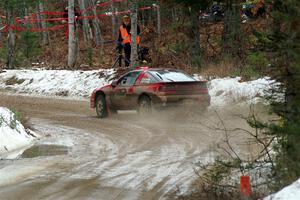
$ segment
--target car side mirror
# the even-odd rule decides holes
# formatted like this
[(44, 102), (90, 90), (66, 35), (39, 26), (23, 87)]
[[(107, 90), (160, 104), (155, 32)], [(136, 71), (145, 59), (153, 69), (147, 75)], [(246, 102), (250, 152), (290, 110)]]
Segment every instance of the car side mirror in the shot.
[(112, 87), (116, 87), (117, 85), (117, 80), (115, 80), (111, 83)]

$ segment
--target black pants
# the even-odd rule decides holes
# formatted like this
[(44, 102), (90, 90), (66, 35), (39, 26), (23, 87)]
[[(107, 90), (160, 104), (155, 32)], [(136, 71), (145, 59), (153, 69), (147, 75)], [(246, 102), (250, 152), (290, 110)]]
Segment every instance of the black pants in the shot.
[(130, 43), (126, 43), (124, 46), (125, 57), (124, 61), (125, 59), (125, 67), (129, 67), (130, 63), (131, 50), (131, 46)]

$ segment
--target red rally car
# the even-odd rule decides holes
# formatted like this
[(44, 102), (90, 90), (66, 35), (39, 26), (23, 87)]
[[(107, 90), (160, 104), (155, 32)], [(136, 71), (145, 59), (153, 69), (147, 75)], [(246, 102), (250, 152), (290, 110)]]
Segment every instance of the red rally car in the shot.
[(175, 105), (177, 106), (186, 102), (193, 102), (193, 105), (204, 109), (210, 105), (210, 97), (207, 86), (206, 81), (198, 81), (191, 76), (182, 71), (174, 69), (154, 68), (149, 68), (145, 67), (139, 69), (133, 70), (127, 73), (117, 80), (108, 85), (95, 89), (90, 98), (90, 107), (96, 110), (98, 117), (102, 118), (106, 117), (110, 113), (119, 110), (131, 110), (135, 109), (143, 113), (150, 112), (153, 108), (164, 107)]

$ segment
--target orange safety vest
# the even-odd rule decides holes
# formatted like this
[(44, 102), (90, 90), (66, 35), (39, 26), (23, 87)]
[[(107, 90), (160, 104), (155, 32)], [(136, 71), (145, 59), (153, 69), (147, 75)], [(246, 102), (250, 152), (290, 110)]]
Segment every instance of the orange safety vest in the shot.
[[(125, 44), (127, 43), (131, 43), (131, 35), (127, 32), (126, 28), (123, 27), (123, 25), (121, 25), (120, 28), (121, 35), (123, 39), (123, 43)], [(139, 46), (140, 42), (140, 36), (137, 36), (137, 43)]]

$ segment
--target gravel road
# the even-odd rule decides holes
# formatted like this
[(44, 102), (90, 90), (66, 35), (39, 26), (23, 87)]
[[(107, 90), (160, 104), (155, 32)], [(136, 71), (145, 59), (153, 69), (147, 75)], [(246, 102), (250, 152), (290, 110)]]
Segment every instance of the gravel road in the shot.
[[(88, 101), (9, 95), (5, 93), (0, 93), (0, 106), (5, 106), (21, 112), (30, 118), (31, 126), (42, 136), (37, 142), (36, 146), (44, 147), (44, 151), (36, 150), (29, 150), (29, 155), (13, 161), (8, 160), (0, 161), (0, 200), (13, 200), (18, 199), (22, 200), (43, 199), (51, 200), (70, 199), (74, 200), (89, 199), (106, 200), (131, 199), (166, 199), (169, 193), (174, 191), (187, 192), (191, 184), (197, 177), (194, 172), (198, 162), (205, 163), (211, 162), (218, 155), (222, 152), (215, 147), (219, 145), (224, 146), (224, 131), (213, 129), (220, 124), (221, 118), (226, 128), (240, 127), (251, 130), (240, 115), (248, 116), (249, 106), (234, 106), (218, 109), (218, 114), (212, 109), (201, 115), (192, 114), (188, 109), (184, 108), (180, 110), (155, 112), (152, 116), (143, 116), (131, 111), (122, 112), (105, 119), (96, 118), (95, 112), (89, 108)], [(232, 145), (241, 156), (246, 158), (252, 156), (257, 152), (258, 148), (250, 142), (244, 133), (235, 132), (229, 134)]]

